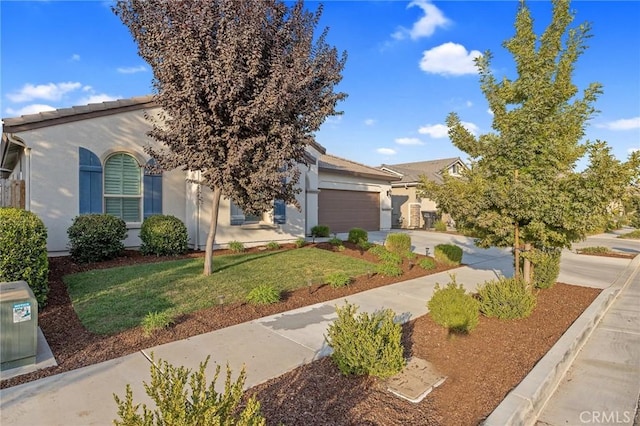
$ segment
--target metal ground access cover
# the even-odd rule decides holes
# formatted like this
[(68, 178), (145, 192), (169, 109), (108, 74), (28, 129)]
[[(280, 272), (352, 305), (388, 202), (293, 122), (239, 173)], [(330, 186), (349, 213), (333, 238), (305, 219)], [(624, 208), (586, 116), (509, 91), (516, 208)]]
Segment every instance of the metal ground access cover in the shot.
[(411, 402), (415, 403), (419, 402), (434, 389), (442, 384), (447, 378), (439, 373), (432, 364), (425, 360), (415, 357), (411, 357), (402, 371), (387, 380), (387, 390), (394, 394)]

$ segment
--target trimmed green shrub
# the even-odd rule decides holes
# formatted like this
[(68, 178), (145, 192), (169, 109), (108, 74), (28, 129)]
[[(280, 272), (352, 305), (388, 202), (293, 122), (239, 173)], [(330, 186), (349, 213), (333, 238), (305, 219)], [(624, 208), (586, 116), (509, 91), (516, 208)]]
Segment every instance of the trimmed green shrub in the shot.
[(526, 254), (530, 259), (533, 265), (533, 283), (536, 288), (544, 289), (551, 288), (557, 280), (560, 272), (560, 266), (561, 250), (559, 249), (549, 248), (551, 249), (541, 250), (536, 249)]
[(418, 264), (422, 269), (428, 270), (435, 269), (436, 267), (436, 263), (432, 258), (426, 257), (419, 260)]
[(335, 272), (328, 275), (325, 280), (332, 288), (337, 288), (344, 287), (350, 284), (352, 280), (350, 276), (343, 272)]
[[(145, 390), (156, 408), (152, 411), (143, 403), (133, 404), (133, 394), (130, 384), (126, 384), (126, 396), (121, 400), (117, 395), (113, 394), (117, 407), (118, 419), (114, 420), (115, 426), (189, 425), (245, 425), (264, 426), (267, 422), (260, 413), (260, 403), (252, 396), (243, 404), (244, 386), (246, 374), (244, 367), (234, 383), (231, 379), (232, 372), (227, 364), (224, 391), (216, 392), (215, 385), (220, 373), (221, 367), (217, 364), (213, 381), (207, 385), (205, 372), (210, 356), (200, 364), (198, 370), (193, 372), (185, 367), (175, 367), (167, 362), (159, 359), (156, 364), (152, 352), (150, 369), (151, 375), (151, 384), (144, 383)], [(141, 405), (142, 413), (138, 413)]]
[(243, 243), (239, 241), (232, 241), (228, 243), (228, 247), (231, 251), (236, 253), (240, 253), (245, 251), (245, 247)]
[(40, 307), (45, 305), (49, 291), (48, 278), (49, 264), (47, 254), (47, 230), (40, 218), (32, 212), (12, 207), (2, 207), (0, 211), (0, 281), (10, 282), (23, 280), (28, 283)]
[(259, 304), (263, 305), (277, 303), (281, 299), (280, 291), (271, 285), (265, 284), (261, 284), (254, 288), (247, 294), (246, 299), (249, 303), (255, 304)]
[(353, 228), (349, 230), (348, 235), (348, 241), (354, 244), (358, 244), (362, 242), (368, 242), (368, 232), (365, 230), (361, 228)]
[(333, 237), (327, 241), (334, 246), (343, 246), (343, 242), (340, 238), (334, 237)]
[(385, 248), (389, 251), (401, 255), (411, 251), (411, 238), (408, 234), (400, 233), (392, 233), (387, 235), (385, 242)]
[(435, 246), (434, 252), (434, 256), (436, 260), (442, 263), (449, 265), (459, 265), (462, 259), (463, 253), (461, 248), (453, 244), (440, 244)]
[(144, 255), (168, 256), (184, 254), (188, 249), (188, 233), (185, 224), (177, 217), (170, 215), (153, 215), (143, 220), (140, 232), (141, 245), (140, 250)]
[(268, 243), (267, 242), (266, 248), (270, 250), (276, 250), (281, 248), (280, 244), (278, 242), (272, 241)]
[(112, 259), (118, 257), (124, 249), (123, 241), (127, 236), (127, 229), (124, 220), (109, 214), (84, 214), (74, 218), (72, 225), (68, 228), (67, 232), (69, 239), (69, 247), (72, 258), (79, 263), (97, 262)]
[(442, 232), (446, 231), (447, 230), (447, 226), (445, 222), (441, 220), (434, 222), (434, 227), (435, 231)]
[(474, 329), (479, 323), (479, 302), (470, 295), (466, 293), (463, 286), (457, 284), (454, 276), (452, 276), (452, 281), (442, 288), (436, 283), (434, 294), (427, 304), (432, 319), (438, 324), (446, 328), (451, 332), (464, 333), (468, 333)]
[(412, 261), (416, 259), (417, 258), (417, 254), (411, 251), (404, 253), (404, 257), (408, 260)]
[(156, 330), (163, 329), (169, 327), (173, 323), (173, 319), (171, 315), (166, 312), (149, 312), (143, 319), (141, 324), (145, 335), (149, 336)]
[(324, 225), (316, 225), (311, 228), (311, 232), (312, 236), (317, 237), (329, 237), (330, 235), (330, 230), (328, 226)]
[(480, 310), (484, 315), (501, 319), (517, 319), (529, 317), (536, 305), (536, 296), (523, 280), (519, 279), (502, 277), (501, 279), (487, 281), (478, 288), (478, 299), (480, 303)]
[[(624, 234), (618, 235), (617, 238), (624, 239), (640, 239), (640, 229), (638, 229)], [(640, 213), (636, 216), (640, 217)]]
[(383, 262), (376, 265), (376, 273), (383, 276), (390, 277), (397, 277), (403, 275), (403, 269), (397, 263), (391, 262)]
[(405, 363), (403, 356), (402, 333), (401, 325), (394, 322), (395, 314), (391, 309), (376, 312), (370, 315), (365, 312), (357, 314), (358, 307), (347, 302), (344, 307), (337, 307), (337, 319), (329, 325), (326, 340), (328, 344), (333, 350), (331, 357), (343, 375), (368, 375), (383, 378), (389, 377), (401, 371)]
[(373, 244), (367, 241), (363, 241), (361, 240), (356, 244), (358, 248), (359, 248), (364, 251), (366, 251), (373, 246)]
[(295, 245), (297, 248), (301, 248), (305, 246), (306, 244), (306, 239), (302, 237), (300, 237), (295, 240)]

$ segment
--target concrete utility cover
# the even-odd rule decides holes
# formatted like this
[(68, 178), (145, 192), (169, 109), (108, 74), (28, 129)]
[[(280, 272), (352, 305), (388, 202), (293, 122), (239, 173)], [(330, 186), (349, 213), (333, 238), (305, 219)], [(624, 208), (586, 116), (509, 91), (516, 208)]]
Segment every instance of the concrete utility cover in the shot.
[(415, 403), (419, 402), (434, 389), (442, 384), (447, 378), (439, 373), (432, 364), (425, 360), (415, 357), (411, 357), (402, 371), (388, 380), (387, 385), (387, 390), (394, 394), (411, 402)]

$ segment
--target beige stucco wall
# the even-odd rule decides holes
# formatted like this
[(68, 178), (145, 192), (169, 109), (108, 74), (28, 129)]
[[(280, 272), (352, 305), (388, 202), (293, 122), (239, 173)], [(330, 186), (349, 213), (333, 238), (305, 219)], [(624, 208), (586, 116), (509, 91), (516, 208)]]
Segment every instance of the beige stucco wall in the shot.
[(437, 211), (437, 206), (434, 200), (426, 198), (419, 199), (416, 195), (416, 187), (408, 185), (406, 186), (397, 186), (392, 188), (392, 203), (394, 207), (393, 215), (394, 227), (397, 227), (397, 212), (399, 207), (401, 221), (399, 226), (406, 229), (411, 228), (424, 228), (424, 221), (421, 214), (419, 224), (413, 223), (409, 223), (409, 219), (410, 205), (415, 203), (420, 204), (420, 211)]
[(391, 189), (390, 183), (354, 176), (349, 176), (341, 174), (334, 174), (323, 171), (319, 172), (319, 180), (318, 187), (320, 190), (324, 189), (347, 190), (356, 191), (379, 192), (380, 196), (380, 226), (381, 230), (389, 230), (391, 227), (391, 199), (387, 194)]
[[(143, 150), (143, 145), (154, 142), (144, 134), (150, 129), (142, 110), (138, 110), (41, 128), (14, 134), (29, 147), (20, 164), (27, 187), (27, 208), (37, 214), (43, 221), (48, 231), (48, 250), (53, 254), (66, 251), (68, 241), (66, 231), (79, 212), (79, 147), (87, 148), (103, 160), (112, 152), (126, 152), (145, 162), (150, 158)], [(163, 178), (163, 213), (174, 215), (185, 221), (185, 181), (183, 171), (167, 172)], [(129, 230), (125, 245), (130, 246), (139, 246), (139, 224), (128, 224)]]

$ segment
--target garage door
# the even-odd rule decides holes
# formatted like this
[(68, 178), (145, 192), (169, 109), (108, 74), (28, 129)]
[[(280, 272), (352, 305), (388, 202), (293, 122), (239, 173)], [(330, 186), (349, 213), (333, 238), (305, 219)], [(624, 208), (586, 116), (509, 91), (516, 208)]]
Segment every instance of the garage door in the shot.
[(351, 228), (358, 227), (370, 231), (376, 231), (380, 229), (380, 204), (378, 192), (369, 192), (337, 190), (321, 189), (319, 193), (319, 208), (318, 221), (320, 225), (327, 225), (332, 233), (348, 232)]

